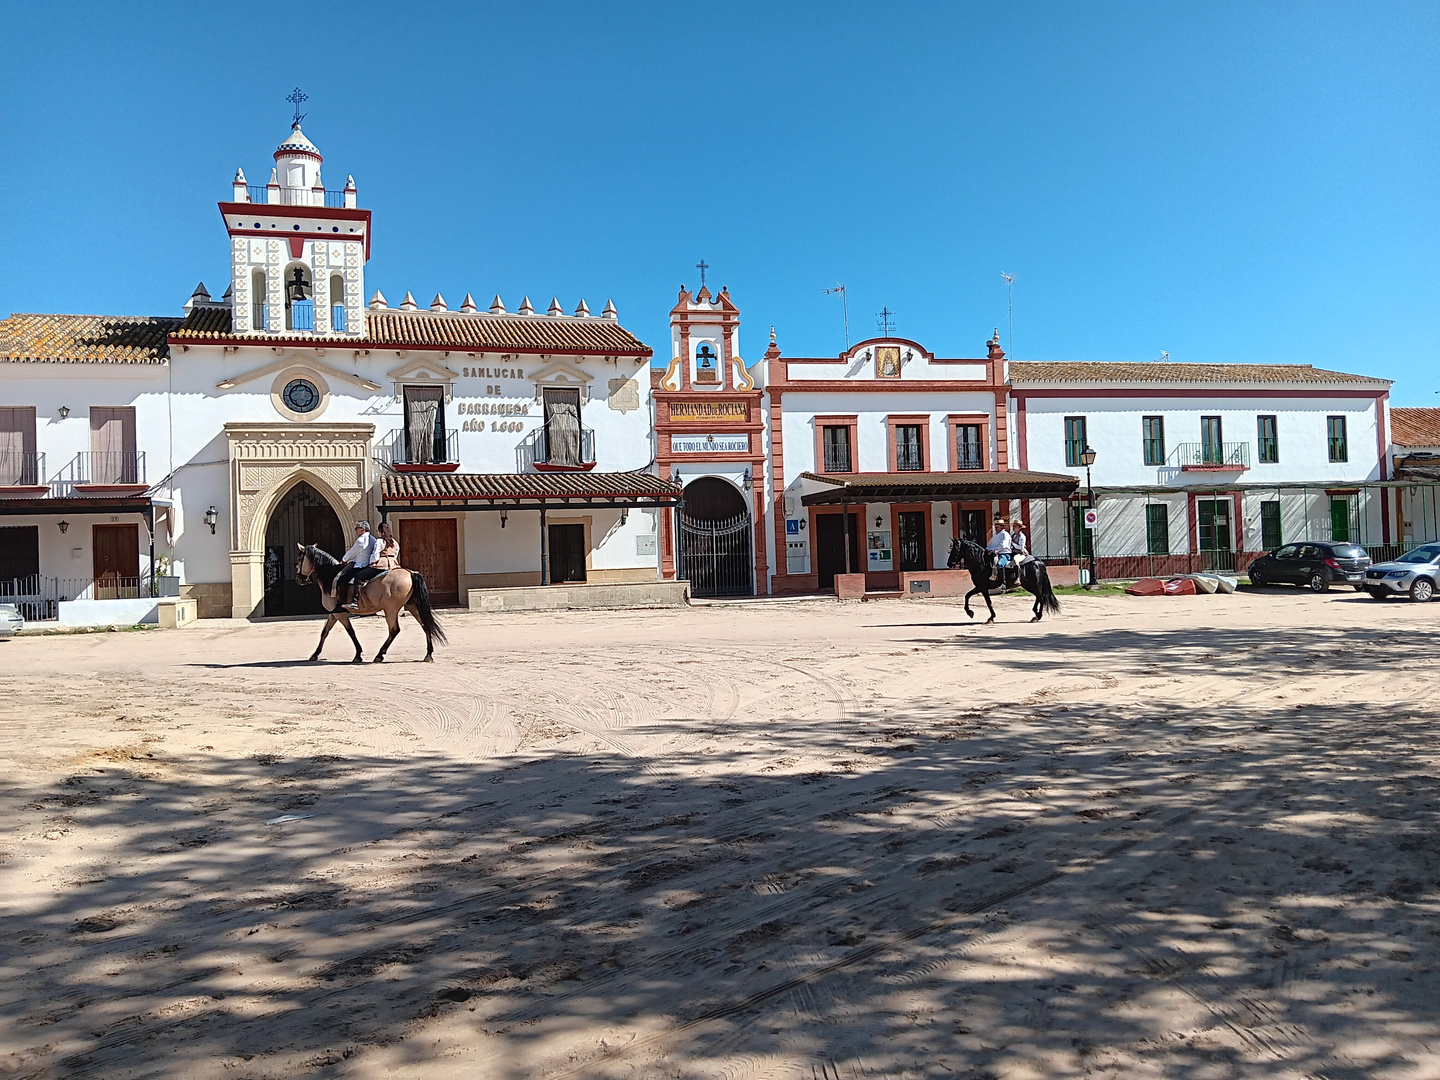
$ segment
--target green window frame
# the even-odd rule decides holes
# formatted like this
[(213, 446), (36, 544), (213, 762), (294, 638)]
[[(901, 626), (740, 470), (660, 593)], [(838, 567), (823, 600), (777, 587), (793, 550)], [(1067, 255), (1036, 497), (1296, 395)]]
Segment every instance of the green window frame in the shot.
[(1283, 545), (1281, 503), (1277, 500), (1268, 500), (1260, 503), (1261, 545), (1266, 552), (1275, 550)]
[(1165, 460), (1164, 421), (1162, 416), (1145, 416), (1142, 421), (1144, 465), (1155, 466), (1163, 465)]
[(1146, 516), (1147, 550), (1149, 555), (1154, 556), (1170, 555), (1169, 524), (1169, 506), (1165, 503), (1150, 503), (1145, 506)]
[(1257, 439), (1258, 463), (1279, 463), (1279, 458), (1277, 417), (1273, 415), (1259, 415), (1257, 419)]
[(1088, 506), (1076, 503), (1072, 509), (1071, 521), (1072, 533), (1070, 548), (1071, 557), (1088, 559), (1092, 553), (1095, 530), (1084, 528), (1084, 514)]
[(1352, 501), (1350, 497), (1331, 497), (1330, 504), (1331, 540), (1338, 542), (1352, 542), (1355, 522)]
[(1065, 458), (1065, 465), (1072, 467), (1082, 466), (1081, 456), (1088, 443), (1086, 428), (1086, 416), (1072, 416), (1064, 418)]
[(1331, 463), (1339, 463), (1348, 462), (1348, 446), (1346, 416), (1328, 416), (1327, 421), (1327, 438), (1328, 458)]

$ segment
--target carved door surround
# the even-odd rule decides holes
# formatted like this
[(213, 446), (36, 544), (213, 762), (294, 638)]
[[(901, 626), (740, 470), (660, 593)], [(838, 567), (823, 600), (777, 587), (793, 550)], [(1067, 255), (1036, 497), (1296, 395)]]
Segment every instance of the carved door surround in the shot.
[(225, 423), (230, 462), (229, 509), (232, 579), (232, 614), (245, 619), (257, 613), (263, 603), (264, 535), (270, 515), (296, 481), (305, 480), (331, 505), (343, 525), (366, 516), (371, 484), (371, 446), (374, 434), (373, 423)]

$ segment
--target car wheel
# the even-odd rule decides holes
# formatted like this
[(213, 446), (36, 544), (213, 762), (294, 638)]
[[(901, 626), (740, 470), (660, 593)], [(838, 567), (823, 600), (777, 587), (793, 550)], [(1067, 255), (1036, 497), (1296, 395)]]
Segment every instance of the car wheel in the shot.
[(1434, 596), (1435, 590), (1434, 583), (1429, 579), (1421, 577), (1414, 581), (1410, 589), (1410, 597), (1417, 602), (1429, 602)]
[(1262, 572), (1252, 570), (1249, 574), (1250, 584), (1255, 587), (1263, 587), (1266, 583)]
[(1389, 594), (1388, 590), (1377, 588), (1368, 588), (1368, 592), (1372, 599), (1382, 601), (1386, 599)]
[(1359, 584), (1353, 586), (1356, 592), (1362, 592), (1366, 591), (1366, 586)]
[(1312, 592), (1319, 593), (1327, 592), (1329, 588), (1329, 583), (1324, 574), (1316, 572), (1310, 576), (1308, 584)]

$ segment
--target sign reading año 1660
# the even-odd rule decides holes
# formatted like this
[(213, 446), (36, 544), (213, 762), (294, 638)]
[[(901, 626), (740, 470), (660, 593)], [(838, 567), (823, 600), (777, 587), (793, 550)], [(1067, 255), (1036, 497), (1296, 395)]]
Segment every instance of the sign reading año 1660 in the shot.
[(749, 453), (749, 434), (733, 435), (718, 435), (711, 434), (689, 436), (671, 435), (671, 453)]

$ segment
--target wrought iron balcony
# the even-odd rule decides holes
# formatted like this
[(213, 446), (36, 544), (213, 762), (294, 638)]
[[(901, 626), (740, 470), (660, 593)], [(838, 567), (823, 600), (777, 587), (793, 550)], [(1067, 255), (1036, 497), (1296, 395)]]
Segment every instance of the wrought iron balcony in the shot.
[(64, 475), (52, 479), (50, 484), (99, 487), (134, 486), (146, 486), (145, 453), (132, 451), (88, 451), (79, 453), (64, 471)]
[(260, 184), (246, 184), (248, 202), (255, 204), (268, 204), (314, 206), (323, 206), (329, 208), (343, 208), (347, 206), (345, 190), (324, 189), (322, 196), (317, 199), (316, 189), (306, 188), (293, 188)]
[(547, 438), (547, 428), (543, 424), (526, 435), (516, 449), (517, 471), (524, 472), (534, 469), (540, 471), (590, 471), (596, 467), (594, 430), (582, 425), (579, 432), (551, 432)]
[(44, 484), (44, 453), (26, 452), (5, 449), (0, 451), (0, 487), (16, 487), (39, 486)]
[(849, 445), (837, 446), (826, 445), (823, 452), (824, 468), (825, 473), (851, 473), (851, 457)]
[(1250, 453), (1249, 444), (1245, 442), (1229, 443), (1196, 442), (1178, 444), (1175, 453), (1179, 468), (1184, 471), (1226, 471), (1235, 472), (1248, 470), (1250, 466)]
[(406, 429), (393, 429), (373, 445), (372, 456), (381, 465), (396, 471), (422, 471), (451, 472), (458, 468), (460, 460), (458, 450), (458, 429), (448, 429), (441, 438), (436, 439), (430, 449), (429, 460), (418, 460), (426, 455), (415, 453)]
[(983, 458), (978, 448), (960, 447), (957, 452), (956, 465), (957, 471), (983, 470)]

